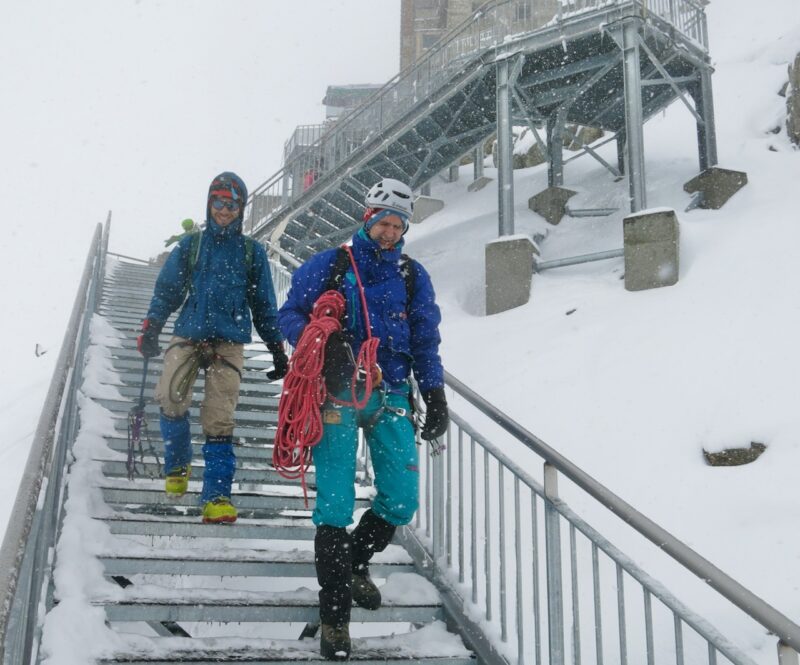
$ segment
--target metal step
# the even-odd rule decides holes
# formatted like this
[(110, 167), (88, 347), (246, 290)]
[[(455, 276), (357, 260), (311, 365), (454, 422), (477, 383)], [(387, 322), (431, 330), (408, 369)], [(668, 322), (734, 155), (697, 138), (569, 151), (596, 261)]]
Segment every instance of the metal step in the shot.
[[(251, 665), (295, 665), (299, 662), (330, 662), (321, 660), (318, 639), (294, 640), (273, 640), (238, 638), (236, 647), (223, 645), (218, 638), (194, 638), (190, 648), (171, 638), (152, 638), (148, 652), (134, 651), (119, 653), (98, 663), (125, 663), (129, 665), (164, 665), (184, 662), (199, 665), (223, 663), (247, 663)], [(431, 624), (418, 631), (375, 637), (353, 639), (350, 661), (366, 665), (401, 665), (411, 663), (433, 663), (439, 665), (474, 665), (476, 661), (473, 655), (465, 649), (460, 639), (446, 630), (441, 624)]]
[[(224, 623), (271, 622), (287, 623), (294, 622), (312, 623), (318, 621), (319, 611), (316, 592), (264, 594), (249, 598), (242, 594), (229, 598), (193, 593), (197, 589), (164, 589), (165, 598), (138, 597), (131, 593), (127, 600), (95, 600), (92, 604), (105, 610), (107, 619), (112, 622), (156, 621), (163, 622), (220, 622)], [(381, 608), (374, 611), (367, 610), (354, 606), (351, 613), (351, 623), (380, 622), (426, 623), (444, 619), (441, 603), (417, 604), (393, 603), (386, 598)]]
[[(276, 425), (278, 421), (277, 410), (277, 405), (270, 407), (266, 407), (254, 410), (235, 409), (235, 419), (237, 426), (247, 426), (256, 427), (270, 425)], [(94, 398), (94, 401), (121, 417), (126, 417), (132, 405), (130, 401), (116, 400)], [(160, 408), (157, 404), (145, 404), (145, 416), (155, 422), (159, 418)]]
[[(244, 550), (228, 549), (221, 553), (205, 555), (201, 552), (191, 553), (181, 548), (177, 556), (99, 556), (107, 576), (120, 575), (174, 575), (254, 577), (291, 577), (314, 578), (316, 574), (313, 550), (294, 550), (290, 551)], [(409, 557), (407, 561), (381, 562), (377, 556), (370, 564), (370, 573), (373, 578), (384, 578), (393, 573), (414, 573), (414, 566)]]
[(233, 528), (229, 525), (204, 524), (195, 517), (155, 517), (118, 515), (111, 517), (99, 517), (95, 518), (107, 524), (112, 534), (119, 535), (138, 535), (154, 537), (213, 538), (259, 540), (313, 540), (317, 529), (308, 517), (284, 517), (255, 520), (239, 518)]
[[(154, 486), (150, 480), (132, 481), (138, 484), (139, 488), (106, 486), (100, 488), (107, 504), (115, 506), (140, 506), (146, 509), (153, 509), (159, 514), (199, 514), (199, 492), (190, 491), (180, 498), (167, 498), (161, 485)], [(309, 490), (309, 508), (305, 506), (304, 498), (299, 491), (293, 495), (287, 489), (286, 494), (240, 492), (234, 491), (232, 500), (242, 516), (276, 516), (285, 511), (309, 511), (314, 502), (315, 492)], [(355, 509), (367, 509), (371, 503), (368, 499), (356, 497), (355, 502)]]
[[(250, 395), (240, 395), (237, 405), (243, 411), (255, 409), (277, 410), (279, 399), (277, 396), (273, 397), (257, 397)], [(123, 401), (128, 406), (123, 409), (126, 413), (132, 406), (138, 402), (140, 388), (136, 386), (119, 385), (115, 387), (124, 398), (130, 398)], [(146, 388), (144, 392), (144, 397), (147, 402), (154, 402), (154, 388)], [(195, 389), (193, 396), (198, 404), (203, 394)], [(121, 407), (123, 403), (116, 400)]]
[[(234, 432), (234, 437), (238, 438), (242, 437), (251, 440), (274, 440), (275, 428), (270, 429), (266, 427), (253, 426), (237, 423)], [(115, 430), (122, 436), (127, 437), (127, 418), (123, 417), (117, 417), (114, 422)], [(190, 431), (193, 437), (200, 437), (203, 433), (202, 426), (198, 423), (191, 423), (190, 427)]]
[[(234, 482), (240, 485), (265, 484), (286, 485), (299, 486), (299, 480), (283, 478), (274, 468), (265, 464), (260, 469), (251, 466), (243, 466), (243, 461), (238, 448), (235, 448), (238, 461)], [(119, 460), (112, 461), (102, 461), (102, 472), (106, 477), (111, 478), (127, 479), (127, 471), (126, 462)], [(151, 461), (143, 463), (137, 461), (137, 467), (142, 478), (159, 479), (163, 478), (162, 466)], [(191, 487), (196, 480), (199, 485), (203, 477), (204, 467), (193, 462)], [(313, 470), (306, 474), (306, 483), (309, 489), (315, 489), (315, 475)]]
[[(265, 374), (266, 371), (273, 369), (274, 365), (271, 361), (256, 360), (249, 357), (245, 365), (243, 374), (247, 373), (255, 375), (260, 373), (264, 381), (269, 381)], [(112, 357), (111, 361), (114, 369), (122, 371), (131, 370), (142, 370), (143, 366), (142, 356), (137, 359), (118, 357)], [(163, 366), (163, 355), (151, 360), (148, 366), (148, 371), (160, 371)]]
[[(243, 372), (243, 380), (240, 386), (240, 394), (246, 394), (258, 396), (279, 395), (282, 390), (282, 384), (270, 382), (266, 379), (257, 380), (258, 372)], [(129, 386), (141, 386), (142, 374), (141, 372), (117, 372), (123, 383)], [(158, 381), (159, 377), (149, 371), (145, 380), (145, 385), (154, 388)], [(202, 373), (200, 373), (194, 385), (194, 390), (201, 393), (205, 380)]]
[[(236, 442), (233, 449), (239, 462), (247, 462), (264, 463), (271, 462), (273, 453), (272, 437), (261, 439), (261, 443), (250, 442), (246, 444)], [(127, 436), (106, 437), (106, 443), (110, 450), (127, 454), (128, 448)], [(157, 426), (150, 433), (151, 439), (150, 444), (163, 462), (163, 443)], [(201, 447), (205, 441), (204, 437), (197, 436), (192, 442), (195, 459), (202, 459)], [(152, 457), (148, 451), (148, 441), (142, 441), (145, 461), (152, 461)], [(238, 435), (235, 429), (234, 436), (234, 441), (238, 440)], [(139, 455), (137, 450), (137, 463), (139, 463)]]

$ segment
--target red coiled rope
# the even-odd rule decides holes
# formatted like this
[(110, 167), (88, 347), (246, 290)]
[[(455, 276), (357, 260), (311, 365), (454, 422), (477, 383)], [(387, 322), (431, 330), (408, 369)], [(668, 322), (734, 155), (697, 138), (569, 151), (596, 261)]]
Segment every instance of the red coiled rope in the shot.
[[(325, 348), (330, 334), (341, 330), (341, 319), (345, 310), (345, 300), (341, 293), (331, 290), (323, 293), (314, 304), (309, 322), (303, 331), (291, 359), (279, 403), (278, 422), (273, 451), (273, 465), (281, 476), (292, 480), (300, 478), (307, 508), (307, 491), (304, 475), (312, 463), (311, 448), (320, 441), (323, 431), (321, 407), (328, 396), (322, 372), (325, 360)], [(378, 338), (372, 337), (364, 289), (350, 248), (346, 246), (359, 290), (364, 315), (367, 338), (359, 351), (351, 384), (353, 402), (342, 402), (331, 397), (332, 401), (360, 409), (365, 407), (372, 393), (377, 359)], [(365, 375), (364, 395), (362, 400), (358, 400), (356, 383), (360, 372)]]

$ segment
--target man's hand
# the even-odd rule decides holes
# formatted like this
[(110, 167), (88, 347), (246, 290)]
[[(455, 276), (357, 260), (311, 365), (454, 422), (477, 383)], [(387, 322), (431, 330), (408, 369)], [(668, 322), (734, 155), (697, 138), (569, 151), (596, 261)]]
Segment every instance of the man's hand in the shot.
[(151, 358), (157, 356), (162, 352), (158, 342), (158, 338), (163, 326), (163, 323), (150, 319), (145, 319), (142, 324), (141, 333), (137, 338), (137, 350), (146, 358)]
[(426, 416), (424, 425), (421, 434), (422, 439), (429, 441), (440, 437), (447, 431), (449, 423), (449, 417), (446, 399), (443, 387), (428, 390), (422, 393), (422, 397), (426, 405)]
[(266, 373), (269, 380), (274, 381), (284, 378), (288, 372), (289, 359), (284, 349), (282, 342), (274, 342), (272, 343), (267, 343), (267, 347), (272, 355), (274, 368)]
[(328, 338), (325, 349), (325, 360), (323, 372), (328, 392), (335, 394), (340, 392), (349, 387), (355, 368), (353, 353), (344, 333), (340, 331), (334, 331)]

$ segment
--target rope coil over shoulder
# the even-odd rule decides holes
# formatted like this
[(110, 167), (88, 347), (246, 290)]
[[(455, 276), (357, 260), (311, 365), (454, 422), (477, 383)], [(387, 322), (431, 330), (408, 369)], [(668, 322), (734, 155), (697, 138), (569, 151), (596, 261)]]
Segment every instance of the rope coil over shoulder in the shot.
[[(290, 361), (279, 403), (278, 422), (273, 451), (273, 465), (280, 475), (288, 479), (300, 479), (307, 508), (308, 502), (305, 475), (312, 462), (311, 448), (321, 440), (323, 432), (321, 407), (328, 398), (338, 404), (363, 409), (372, 395), (379, 339), (372, 336), (364, 289), (350, 248), (345, 246), (357, 281), (365, 322), (367, 337), (358, 354), (351, 383), (352, 402), (343, 402), (328, 395), (323, 375), (326, 343), (331, 334), (342, 330), (341, 320), (345, 312), (345, 298), (339, 291), (330, 290), (323, 292), (314, 304), (309, 321), (302, 333)], [(365, 377), (363, 398), (359, 401), (357, 393), (357, 379), (361, 374)]]

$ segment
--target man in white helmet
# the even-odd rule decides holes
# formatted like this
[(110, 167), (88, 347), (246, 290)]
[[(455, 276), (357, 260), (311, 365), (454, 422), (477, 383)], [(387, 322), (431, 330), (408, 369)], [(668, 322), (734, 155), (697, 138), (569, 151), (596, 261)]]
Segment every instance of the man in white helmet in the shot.
[[(421, 437), (429, 441), (445, 434), (449, 420), (444, 390), (444, 372), (438, 351), (440, 315), (430, 277), (420, 264), (400, 253), (413, 211), (412, 189), (398, 180), (383, 178), (370, 189), (365, 200), (364, 224), (353, 236), (349, 254), (344, 248), (325, 250), (312, 257), (294, 273), (288, 299), (279, 312), (279, 327), (290, 343), (296, 347), (319, 296), (330, 289), (340, 291), (346, 300), (341, 332), (333, 333), (326, 343), (324, 371), (328, 400), (322, 407), (323, 437), (312, 449), (316, 475), (317, 495), (312, 519), (317, 526), (315, 556), (320, 592), (321, 645), (323, 657), (333, 660), (345, 660), (350, 655), (349, 619), (352, 600), (364, 609), (378, 609), (381, 604), (380, 592), (370, 578), (368, 564), (372, 555), (387, 548), (397, 526), (408, 524), (418, 507), (418, 455), (410, 402), (412, 370), (427, 407)], [(351, 535), (345, 530), (352, 522), (358, 427), (364, 430), (375, 474), (377, 495)], [(352, 404), (354, 359), (370, 336), (365, 329), (368, 319), (372, 338), (378, 338), (377, 359), (381, 374), (371, 398), (362, 409)]]

